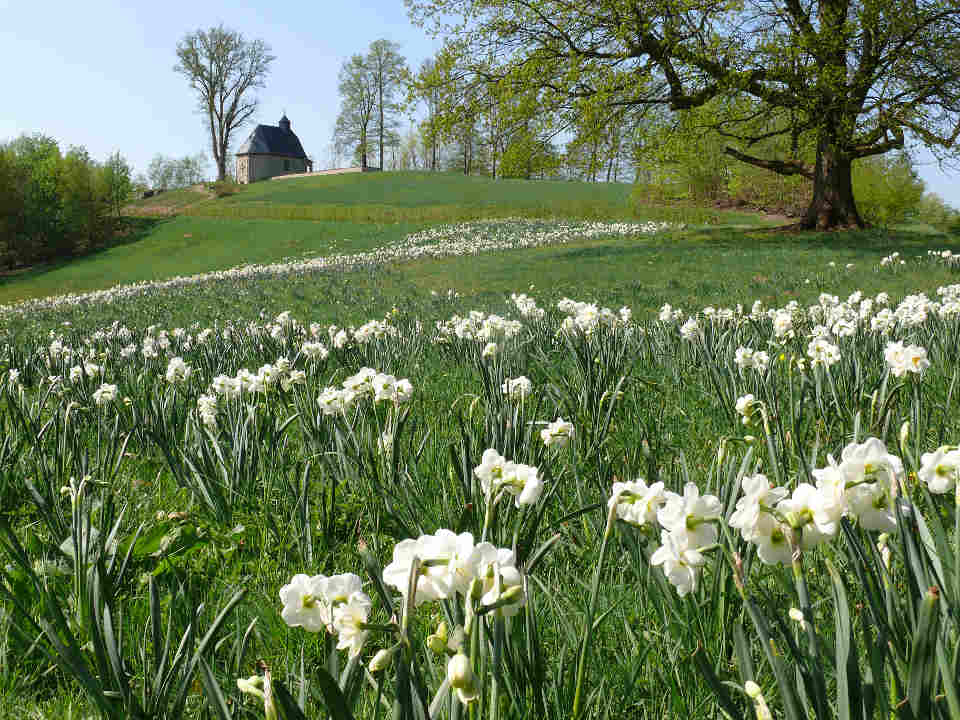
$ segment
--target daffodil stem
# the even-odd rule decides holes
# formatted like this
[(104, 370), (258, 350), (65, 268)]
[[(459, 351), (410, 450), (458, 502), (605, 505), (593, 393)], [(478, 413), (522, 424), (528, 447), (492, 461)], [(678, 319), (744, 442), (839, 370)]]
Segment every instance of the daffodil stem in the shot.
[[(803, 615), (805, 630), (807, 635), (810, 655), (813, 661), (813, 667), (818, 667), (818, 643), (808, 590), (803, 573), (802, 560), (802, 552), (799, 548), (799, 537), (796, 542), (792, 544), (792, 568), (801, 611)], [(826, 700), (825, 689), (822, 684), (822, 678), (814, 674), (814, 681), (818, 686), (819, 691), (817, 701)]]
[(584, 635), (581, 643), (576, 674), (575, 689), (571, 719), (578, 720), (580, 715), (584, 675), (593, 633), (593, 622), (595, 614), (601, 573), (604, 562), (609, 539), (617, 517), (617, 503), (620, 497), (616, 494), (611, 501), (597, 565), (594, 572), (584, 629)]
[(955, 598), (960, 598), (960, 478), (957, 478), (958, 481), (955, 488), (955, 506), (954, 510), (955, 516), (955, 536), (954, 534), (955, 546), (954, 562), (955, 568)]
[(494, 504), (492, 484), (491, 489), (486, 495), (486, 503), (484, 522), (481, 538), (481, 542), (486, 542), (489, 527), (492, 516), (492, 512)]
[(493, 720), (498, 720), (499, 716), (499, 678), (502, 653), (504, 622), (502, 618), (494, 618), (492, 670), (490, 700), (491, 705), (489, 717)]

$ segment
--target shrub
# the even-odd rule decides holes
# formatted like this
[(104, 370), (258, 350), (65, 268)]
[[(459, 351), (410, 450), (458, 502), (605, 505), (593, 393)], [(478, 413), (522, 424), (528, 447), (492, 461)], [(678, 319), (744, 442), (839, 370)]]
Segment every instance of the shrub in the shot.
[(886, 227), (901, 223), (916, 213), (918, 206), (923, 195), (923, 182), (917, 176), (910, 159), (905, 153), (892, 156), (881, 156), (863, 159), (854, 164), (853, 171), (854, 192), (859, 211), (866, 222)]
[(232, 195), (238, 192), (242, 189), (242, 185), (232, 180), (224, 180), (209, 183), (206, 185), (207, 189), (213, 192), (217, 198), (220, 198)]

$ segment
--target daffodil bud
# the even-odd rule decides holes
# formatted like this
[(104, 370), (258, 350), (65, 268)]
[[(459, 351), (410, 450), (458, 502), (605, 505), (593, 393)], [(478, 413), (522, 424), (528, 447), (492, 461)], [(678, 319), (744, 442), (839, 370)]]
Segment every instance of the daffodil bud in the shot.
[(773, 716), (763, 696), (761, 688), (754, 681), (747, 681), (744, 686), (744, 690), (753, 701), (757, 720), (772, 720)]
[(464, 653), (458, 653), (448, 660), (447, 671), (447, 679), (449, 684), (455, 691), (461, 703), (468, 705), (479, 697), (479, 689), (477, 679), (473, 671), (469, 658)]
[(441, 622), (437, 629), (436, 633), (429, 635), (427, 641), (427, 647), (433, 652), (438, 655), (442, 655), (446, 653), (448, 637), (447, 627), (445, 622)]
[(264, 699), (263, 684), (263, 677), (255, 675), (248, 678), (237, 678), (236, 683), (237, 687), (242, 693), (252, 695), (262, 700)]
[(469, 589), (469, 597), (475, 600), (479, 600), (483, 595), (483, 584), (480, 578), (474, 577), (471, 582)]
[(905, 447), (908, 441), (910, 429), (910, 421), (905, 421), (901, 426), (899, 433), (899, 439), (901, 447)]
[(448, 662), (447, 669), (447, 678), (451, 687), (459, 689), (467, 687), (474, 682), (474, 674), (468, 657), (462, 653), (458, 653), (451, 658)]
[(379, 650), (371, 660), (368, 666), (369, 671), (373, 674), (385, 670), (391, 663), (393, 657), (399, 649), (400, 645), (396, 645), (390, 648)]
[(519, 585), (515, 585), (510, 587), (501, 595), (500, 600), (503, 604), (512, 604), (522, 599), (524, 595), (523, 587)]
[(806, 630), (806, 621), (804, 615), (799, 609), (791, 607), (789, 611), (789, 615), (790, 619), (798, 623), (802, 629)]

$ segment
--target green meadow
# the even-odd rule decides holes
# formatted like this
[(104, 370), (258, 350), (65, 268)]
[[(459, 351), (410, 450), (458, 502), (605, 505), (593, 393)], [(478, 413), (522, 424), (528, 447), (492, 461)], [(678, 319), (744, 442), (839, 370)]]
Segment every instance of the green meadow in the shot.
[[(933, 626), (928, 587), (949, 574), (942, 594), (952, 609), (960, 600), (957, 513), (925, 454), (958, 439), (956, 344), (959, 312), (939, 314), (937, 288), (958, 282), (958, 266), (928, 253), (957, 249), (956, 241), (921, 227), (848, 233), (782, 233), (761, 216), (696, 208), (631, 205), (627, 186), (495, 181), (414, 174), (354, 175), (261, 183), (222, 199), (176, 197), (189, 214), (132, 217), (123, 243), (83, 259), (2, 279), (0, 303), (291, 260), (285, 270), (238, 271), (65, 305), (4, 311), (0, 342), (0, 717), (218, 720), (426, 718), (608, 718), (612, 720), (767, 718), (741, 689), (754, 682), (777, 718), (951, 718), (939, 668), (960, 654), (955, 613)], [(767, 473), (781, 496), (827, 468), (828, 456), (842, 457), (850, 476), (843, 521), (814, 532), (810, 510), (788, 514), (819, 544), (773, 561), (730, 527), (747, 475)], [(459, 587), (414, 607), (400, 599), (409, 579), (384, 587), (399, 544), (449, 529), (496, 558), (470, 583), (514, 583), (510, 596)], [(615, 482), (662, 483), (660, 504), (676, 503), (692, 482), (716, 510), (675, 527), (704, 535), (683, 574), (660, 563), (668, 518), (640, 520)], [(894, 514), (891, 497), (844, 448), (871, 437), (902, 459), (897, 492), (914, 504)], [(333, 622), (300, 628), (296, 616), (320, 608), (320, 596), (284, 592), (308, 576), (348, 578), (363, 592), (329, 600)], [(466, 710), (449, 684), (455, 652), (470, 651), (479, 692)], [(494, 493), (481, 485), (488, 449), (527, 469)], [(829, 312), (839, 359), (823, 367), (810, 341)], [(919, 364), (891, 365), (886, 354), (892, 339), (908, 342)], [(301, 261), (374, 251), (360, 263), (319, 267)], [(572, 424), (568, 443), (552, 445), (540, 433), (561, 419)], [(445, 572), (453, 558), (426, 556), (412, 578)], [(271, 670), (277, 714), (256, 693)], [(753, 302), (791, 317), (787, 333)], [(534, 501), (514, 493), (525, 482), (543, 486)], [(381, 394), (403, 380), (412, 388), (406, 399)], [(624, 220), (670, 223), (620, 232)], [(530, 239), (561, 227), (568, 232), (539, 245)], [(620, 523), (606, 508), (612, 497), (625, 505)], [(483, 237), (503, 239), (508, 249), (483, 249)], [(529, 395), (508, 392), (521, 377), (530, 382)], [(913, 311), (897, 306), (905, 295), (918, 292)], [(439, 246), (447, 238), (443, 256), (413, 255)], [(343, 620), (347, 604), (360, 624)], [(352, 631), (356, 645), (336, 647)]]

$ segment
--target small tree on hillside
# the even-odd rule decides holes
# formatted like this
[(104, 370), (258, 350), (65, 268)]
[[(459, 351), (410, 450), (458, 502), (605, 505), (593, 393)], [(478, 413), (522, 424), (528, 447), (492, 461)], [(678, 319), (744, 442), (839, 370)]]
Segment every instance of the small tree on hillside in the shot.
[(264, 87), (270, 64), (274, 59), (267, 44), (261, 39), (248, 41), (241, 34), (220, 26), (187, 34), (177, 45), (178, 62), (173, 69), (187, 78), (192, 89), (196, 92), (199, 110), (205, 117), (210, 134), (212, 151), (220, 182), (226, 179), (226, 166), (231, 137), (257, 111), (258, 101), (252, 94), (255, 89)]
[(369, 137), (370, 127), (377, 101), (377, 88), (366, 58), (361, 55), (354, 55), (342, 65), (339, 77), (339, 91), (341, 98), (341, 109), (336, 122), (333, 139), (339, 148), (353, 151), (359, 160), (362, 168), (367, 168), (367, 155), (369, 151)]
[(122, 207), (126, 204), (130, 197), (133, 188), (132, 169), (123, 156), (117, 151), (109, 156), (103, 167), (103, 178), (105, 193), (111, 209), (119, 219)]

